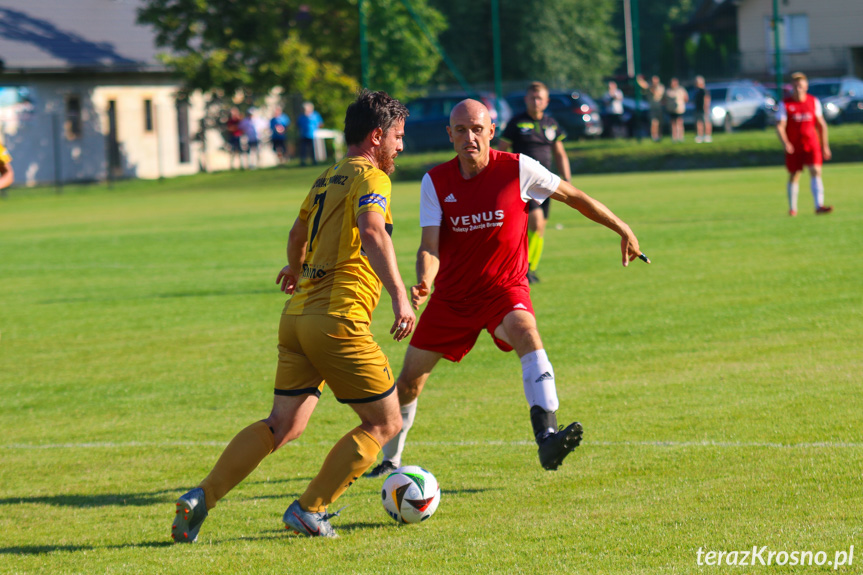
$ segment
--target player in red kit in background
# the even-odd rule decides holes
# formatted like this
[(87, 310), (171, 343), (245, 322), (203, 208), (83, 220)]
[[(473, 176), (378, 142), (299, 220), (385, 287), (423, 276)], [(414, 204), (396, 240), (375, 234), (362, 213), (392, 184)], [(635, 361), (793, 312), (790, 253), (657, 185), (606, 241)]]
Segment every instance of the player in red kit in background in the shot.
[(550, 197), (580, 211), (584, 216), (620, 234), (623, 266), (643, 255), (632, 229), (604, 206), (525, 155), (500, 152), (489, 147), (495, 132), (488, 109), (476, 100), (464, 100), (453, 109), (447, 130), (458, 157), (432, 169), (422, 180), (420, 215), (422, 237), (417, 259), (417, 284), (411, 288), (412, 302), (416, 309), (431, 295), (408, 349), (397, 383), (403, 430), (384, 447), (384, 461), (368, 474), (373, 477), (387, 474), (399, 466), (406, 436), (415, 418), (417, 398), (436, 363), (443, 357), (457, 363), (471, 350), (482, 330), (487, 330), (501, 351), (515, 350), (521, 360), (523, 384), (541, 464), (546, 469), (555, 470), (581, 440), (582, 426), (576, 422), (559, 431), (556, 416), (558, 402), (553, 369), (541, 341), (533, 311), (527, 277), (528, 261), (527, 239), (528, 201), (541, 202)]
[(830, 213), (833, 207), (824, 205), (824, 189), (821, 175), (823, 160), (831, 160), (827, 125), (823, 116), (821, 103), (816, 97), (808, 94), (808, 80), (805, 74), (799, 72), (792, 74), (793, 94), (781, 103), (778, 111), (776, 129), (786, 151), (786, 166), (790, 175), (787, 187), (789, 215), (796, 216), (800, 174), (805, 166), (809, 168), (811, 179), (811, 188), (816, 214)]

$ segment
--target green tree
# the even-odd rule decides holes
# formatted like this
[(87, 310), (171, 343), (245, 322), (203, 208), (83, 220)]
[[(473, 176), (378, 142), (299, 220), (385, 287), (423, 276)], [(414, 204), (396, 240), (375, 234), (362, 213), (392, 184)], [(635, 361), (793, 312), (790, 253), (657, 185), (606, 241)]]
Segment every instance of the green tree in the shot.
[[(504, 81), (513, 82), (540, 80), (557, 87), (572, 87), (599, 88), (602, 78), (614, 70), (621, 58), (618, 54), (619, 40), (611, 21), (615, 8), (616, 0), (500, 0), (500, 21), (502, 41), (502, 73)], [(472, 83), (489, 84), (493, 81), (491, 13), (490, 2), (471, 3), (460, 0), (439, 0), (436, 5), (447, 18), (450, 28), (439, 37), (441, 43), (462, 74)], [(455, 78), (445, 67), (441, 67), (434, 79), (441, 84), (452, 84)]]
[[(661, 75), (666, 82), (671, 76), (679, 73), (675, 68), (672, 27), (687, 21), (696, 3), (694, 0), (639, 0), (639, 20), (638, 24), (640, 39), (641, 71), (647, 76), (655, 74)], [(624, 25), (623, 2), (616, 2), (615, 7), (614, 25), (622, 42), (624, 34)], [(625, 72), (623, 66), (618, 72)]]
[[(170, 49), (163, 59), (183, 76), (187, 87), (230, 97), (240, 91), (251, 101), (280, 86), (286, 94), (301, 94), (312, 101), (329, 122), (338, 121), (360, 84), (359, 23), (357, 0), (317, 0), (313, 3), (296, 0), (256, 0), (250, 3), (231, 0), (148, 0), (138, 13), (139, 22), (153, 26), (157, 33), (157, 45)], [(370, 36), (370, 88), (386, 90), (396, 97), (408, 96), (408, 86), (425, 84), (438, 65), (439, 57), (422, 35), (400, 0), (367, 0)], [(435, 34), (442, 30), (446, 23), (438, 12), (428, 7), (425, 0), (412, 0), (413, 6)]]

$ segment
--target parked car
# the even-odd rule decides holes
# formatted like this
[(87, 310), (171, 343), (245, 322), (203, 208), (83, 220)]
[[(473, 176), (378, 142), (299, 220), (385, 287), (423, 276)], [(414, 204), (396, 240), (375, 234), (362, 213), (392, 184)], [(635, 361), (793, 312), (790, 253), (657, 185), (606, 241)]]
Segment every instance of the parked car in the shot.
[[(595, 101), (586, 94), (577, 90), (575, 91), (550, 91), (547, 112), (555, 118), (559, 124), (566, 132), (569, 139), (575, 140), (586, 137), (595, 137), (602, 134), (602, 125), (599, 107)], [(508, 94), (506, 99), (515, 114), (523, 112), (526, 108), (524, 100), (525, 91)]]
[[(748, 80), (740, 80), (731, 82), (709, 83), (705, 86), (711, 95), (711, 108), (710, 119), (715, 129), (722, 129), (729, 133), (732, 129), (753, 127), (763, 129), (775, 121), (776, 101), (763, 87)], [(695, 123), (694, 112), (694, 90), (690, 90), (690, 99), (684, 115), (684, 124), (693, 127)]]
[[(856, 105), (863, 97), (863, 80), (853, 77), (846, 77), (842, 78), (835, 78), (809, 79), (809, 93), (819, 98), (822, 104), (824, 117), (827, 122), (836, 124), (844, 122), (859, 121), (859, 112)], [(851, 106), (852, 102), (856, 104)]]
[(863, 95), (850, 101), (848, 105), (844, 110), (842, 116), (842, 122), (855, 123), (863, 123)]
[[(430, 95), (410, 101), (406, 105), (410, 113), (405, 122), (405, 130), (404, 143), (406, 152), (452, 148), (446, 128), (449, 123), (449, 115), (456, 104), (469, 97), (477, 98), (477, 94), (470, 97), (466, 92), (450, 92)], [(496, 123), (499, 134), (514, 113), (506, 101), (502, 99), (498, 101), (496, 97), (490, 93), (480, 92), (478, 98), (490, 109), (492, 121)]]

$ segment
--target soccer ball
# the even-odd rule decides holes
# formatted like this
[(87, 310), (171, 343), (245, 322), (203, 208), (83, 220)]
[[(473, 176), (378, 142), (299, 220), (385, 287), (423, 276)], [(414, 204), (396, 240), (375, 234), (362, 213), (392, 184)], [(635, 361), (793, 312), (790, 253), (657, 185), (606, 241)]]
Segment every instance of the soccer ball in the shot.
[(429, 471), (417, 466), (402, 466), (388, 476), (384, 482), (381, 495), (383, 505), (389, 516), (399, 523), (418, 523), (431, 517), (437, 508), (441, 498), (440, 488), (436, 479)]

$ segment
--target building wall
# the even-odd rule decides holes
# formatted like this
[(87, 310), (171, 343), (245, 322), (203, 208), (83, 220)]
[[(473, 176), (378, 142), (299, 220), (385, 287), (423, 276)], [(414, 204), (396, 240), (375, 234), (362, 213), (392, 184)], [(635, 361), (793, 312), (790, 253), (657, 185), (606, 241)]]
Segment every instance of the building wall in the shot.
[[(66, 182), (105, 180), (109, 177), (150, 179), (226, 169), (230, 168), (230, 159), (220, 129), (210, 129), (201, 135), (201, 124), (206, 112), (204, 95), (194, 94), (189, 98), (188, 115), (189, 149), (188, 161), (181, 163), (176, 84), (169, 79), (163, 81), (148, 79), (98, 82), (93, 79), (45, 79), (34, 77), (18, 82), (29, 89), (30, 105), (20, 104), (13, 109), (0, 110), (0, 132), (13, 157), (17, 185), (33, 185)], [(109, 103), (115, 102), (119, 168), (109, 173)], [(80, 103), (80, 129), (76, 135), (70, 132), (69, 98), (77, 98)], [(274, 165), (277, 159), (265, 143), (261, 148), (260, 166)], [(147, 130), (145, 122), (145, 100), (152, 101), (152, 130)]]
[[(854, 48), (863, 49), (863, 0), (781, 0), (779, 4), (779, 15), (808, 14), (809, 36), (809, 49), (803, 52), (782, 53), (783, 67), (786, 72), (800, 70), (815, 75), (837, 75), (854, 73)], [(773, 16), (773, 0), (742, 0), (738, 6), (738, 32), (741, 57), (741, 73), (748, 75), (771, 75), (774, 70), (774, 58), (772, 47), (768, 47), (768, 39), (765, 22)]]

